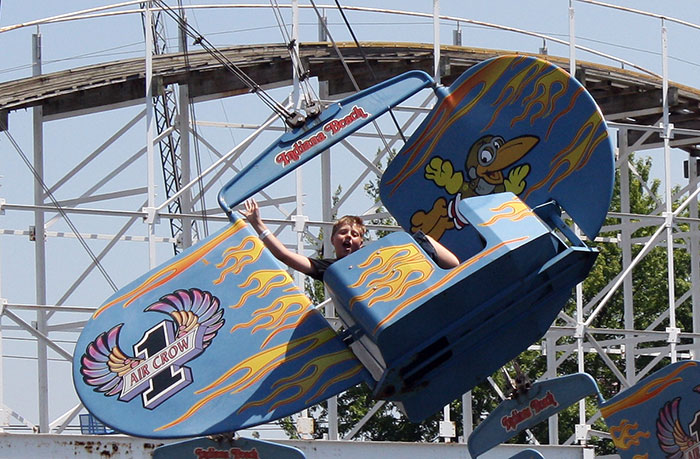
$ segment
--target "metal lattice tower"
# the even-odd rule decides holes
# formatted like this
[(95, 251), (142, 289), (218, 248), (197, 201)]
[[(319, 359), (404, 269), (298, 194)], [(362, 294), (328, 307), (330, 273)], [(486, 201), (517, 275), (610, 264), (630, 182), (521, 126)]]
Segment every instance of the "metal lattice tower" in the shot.
[[(175, 89), (171, 86), (162, 86), (157, 89), (160, 94), (154, 95), (154, 105), (157, 134), (161, 139), (158, 143), (161, 161), (164, 184), (165, 197), (168, 199), (180, 192), (183, 181), (181, 150), (181, 130), (190, 128), (179, 124), (178, 103), (175, 93)], [(178, 254), (181, 248), (190, 246), (192, 241), (198, 239), (198, 229), (196, 221), (175, 217), (169, 219), (172, 237), (177, 241), (173, 244), (174, 253)], [(158, 9), (152, 16), (151, 25), (153, 41), (153, 54), (156, 56), (168, 54), (168, 46), (164, 13)], [(179, 214), (183, 213), (182, 197), (178, 197), (168, 204), (168, 211), (172, 214)], [(184, 228), (188, 221), (192, 231), (183, 237)], [(186, 52), (186, 41), (183, 36), (180, 40), (182, 50)], [(142, 13), (142, 20), (147, 28), (145, 15)], [(145, 8), (146, 3), (142, 3), (140, 8)], [(189, 198), (190, 194), (186, 192), (185, 196)], [(182, 12), (184, 21), (184, 10)]]

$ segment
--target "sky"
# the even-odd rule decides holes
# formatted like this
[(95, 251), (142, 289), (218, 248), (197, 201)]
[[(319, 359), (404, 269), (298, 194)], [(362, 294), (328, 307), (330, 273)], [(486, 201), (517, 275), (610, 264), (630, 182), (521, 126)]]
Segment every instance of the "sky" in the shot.
[[(8, 26), (115, 3), (97, 0), (48, 1), (44, 0), (5, 0), (0, 6), (0, 82), (31, 77), (31, 34), (41, 32), (44, 73), (145, 55), (141, 16), (129, 14), (5, 30)], [(632, 62), (660, 75), (662, 71), (661, 19), (574, 1), (576, 44)], [(483, 1), (443, 0), (439, 2), (441, 15), (504, 26), (567, 41), (569, 36), (569, 0), (514, 1), (499, 0)], [(44, 127), (47, 183), (54, 183), (140, 111), (139, 106), (49, 122)], [(34, 223), (30, 212), (8, 211), (0, 217), (0, 297), (14, 304), (35, 304), (33, 248), (26, 235), (8, 234), (25, 231)], [(279, 43), (283, 39), (270, 8), (220, 9), (196, 9), (187, 13), (192, 25), (217, 46), (253, 43)], [(35, 348), (24, 340), (26, 335), (6, 328), (3, 346), (3, 375), (4, 403), (35, 424), (38, 420), (36, 398), (24, 395), (36, 392)], [(433, 42), (433, 26), (431, 18), (348, 11), (347, 16), (359, 41)], [(463, 22), (443, 20), (440, 26), (440, 42), (451, 45), (453, 30), (460, 27), (463, 46), (536, 52), (545, 45), (542, 38)], [(700, 89), (700, 61), (697, 56), (698, 29), (667, 21), (670, 80)], [(49, 240), (48, 283), (48, 303), (57, 301), (90, 260), (74, 240)], [(0, 135), (0, 198), (15, 204), (31, 204), (32, 198), (30, 173), (6, 137)], [(144, 129), (136, 128), (117, 141), (101, 161), (65, 185), (56, 196), (71, 197), (90, 187), (91, 178), (120, 167), (122, 160), (142, 147), (145, 140)], [(269, 114), (253, 95), (227, 100), (197, 104), (197, 120), (210, 122), (261, 123)], [(149, 268), (144, 244), (135, 243), (105, 258), (105, 268), (117, 285), (123, 285)], [(632, 1), (610, 1), (615, 4), (700, 24), (700, 5), (696, 0)], [(51, 420), (77, 403), (70, 387), (70, 365), (51, 353)], [(112, 292), (105, 280), (93, 272), (86, 283), (68, 296), (65, 305), (93, 307), (98, 305)], [(9, 130), (27, 156), (32, 156), (31, 111), (11, 113)], [(220, 152), (225, 152), (248, 135), (246, 131), (203, 126), (200, 131)], [(122, 224), (118, 219), (74, 217), (80, 232), (111, 235)], [(318, 188), (317, 164), (304, 173), (309, 217), (319, 221), (319, 207), (312, 197)], [(381, 8), (431, 13), (433, 1), (383, 0)], [(302, 9), (300, 21), (300, 41), (317, 41), (317, 20), (312, 10)], [(336, 10), (326, 8), (332, 35), (337, 42), (351, 39)], [(143, 183), (143, 161), (124, 168), (120, 184), (126, 187)], [(334, 170), (336, 183), (347, 187), (357, 164)], [(613, 61), (578, 49), (576, 59), (619, 65)], [(569, 57), (568, 47), (546, 40), (548, 54)], [(103, 204), (119, 209), (138, 210), (142, 197), (117, 204)], [(349, 202), (344, 213), (360, 213), (366, 210), (366, 201)], [(70, 351), (76, 334), (56, 333), (64, 348)], [(183, 0), (183, 5), (222, 5), (234, 2)], [(158, 246), (159, 263), (173, 254), (167, 243)], [(341, 0), (343, 6), (372, 6), (379, 2)], [(85, 320), (85, 316), (65, 315), (57, 323)], [(205, 165), (216, 159), (213, 152), (202, 151)], [(285, 88), (271, 92), (279, 101), (288, 95)], [(105, 245), (104, 241), (90, 241), (96, 253)], [(174, 48), (175, 29), (170, 23), (167, 30)], [(137, 227), (129, 232), (143, 237), (143, 228)], [(59, 221), (51, 229), (69, 231)], [(291, 23), (288, 8), (283, 13), (286, 24)], [(32, 313), (20, 313), (28, 321), (34, 320)], [(167, 235), (167, 225), (161, 225), (160, 234)], [(650, 152), (657, 164), (659, 152)], [(4, 318), (2, 326), (12, 325)], [(117, 12), (135, 8), (127, 6)], [(210, 199), (208, 207), (217, 205)]]

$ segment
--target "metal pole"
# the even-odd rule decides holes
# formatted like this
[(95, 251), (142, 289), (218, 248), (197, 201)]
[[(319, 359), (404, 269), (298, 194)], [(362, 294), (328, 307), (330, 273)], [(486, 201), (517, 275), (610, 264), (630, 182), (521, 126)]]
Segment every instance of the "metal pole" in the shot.
[(298, 72), (300, 62), (296, 62), (296, 58), (299, 54), (298, 29), (299, 31), (299, 5), (298, 0), (292, 0), (292, 32), (291, 34), (295, 53), (291, 58), (292, 62), (293, 80), (292, 96), (291, 97), (295, 109), (300, 109), (300, 76)]
[(2, 261), (1, 244), (0, 247), (0, 433), (4, 433), (6, 427), (9, 423), (9, 414), (5, 408), (4, 399), (4, 367), (3, 363), (4, 359), (3, 340), (3, 330), (2, 323), (3, 315), (7, 302), (2, 295)]
[[(333, 217), (332, 213), (331, 164), (331, 152), (329, 148), (328, 150), (321, 154), (321, 180), (322, 220), (325, 222), (331, 222)], [(338, 399), (335, 395), (328, 400), (328, 418), (329, 440), (339, 440), (338, 417)], [(330, 231), (324, 227), (323, 230), (323, 245), (324, 255), (327, 256), (332, 250), (332, 246), (330, 240)], [(331, 301), (325, 305), (325, 317), (331, 319), (335, 319), (335, 304)], [(321, 82), (319, 90), (320, 97), (323, 101), (328, 99), (328, 82)]]
[[(585, 326), (583, 307), (583, 283), (578, 283), (575, 288), (576, 308), (577, 325), (575, 335), (577, 342), (577, 355), (578, 371), (582, 373), (585, 372), (585, 366), (583, 342), (584, 342), (586, 325)], [(586, 409), (585, 400), (580, 400), (578, 404), (579, 406), (579, 422), (576, 428), (576, 438), (581, 444), (585, 444), (587, 440), (589, 427), (586, 423)], [(574, 228), (577, 235), (580, 235), (580, 231), (577, 226)]]
[[(450, 405), (448, 404), (443, 407), (443, 421), (446, 423), (451, 423), (450, 409)], [(450, 443), (451, 441), (451, 437), (445, 435), (445, 432), (440, 429), (441, 430), (440, 434), (446, 436), (443, 436), (444, 442), (446, 443)]]
[[(324, 222), (330, 222), (332, 219), (331, 201), (332, 199), (330, 186), (331, 166), (330, 150), (323, 153), (321, 160), (322, 174), (322, 217)], [(339, 440), (338, 417), (338, 396), (334, 396), (328, 400), (329, 440)], [(330, 231), (324, 229), (324, 236), (323, 240), (324, 248), (324, 254), (328, 254), (332, 250), (332, 246), (330, 242)], [(331, 319), (335, 319), (335, 310), (334, 303), (331, 301), (325, 305), (325, 316)]]
[(573, 0), (569, 0), (569, 74), (575, 78), (576, 70), (576, 61), (575, 28), (575, 12), (573, 4)]
[[(556, 363), (556, 337), (549, 335), (545, 339), (544, 343), (546, 352), (546, 357), (547, 371), (551, 379), (557, 376)], [(558, 418), (558, 414), (548, 417), (548, 440), (550, 445), (555, 445), (559, 444)]]
[(440, 84), (440, 16), (440, 4), (439, 0), (433, 0), (433, 24), (434, 32), (433, 36), (434, 44), (434, 79), (436, 83)]
[(672, 134), (672, 127), (669, 123), (668, 88), (668, 53), (667, 30), (664, 19), (662, 19), (662, 40), (663, 78), (662, 91), (663, 113), (663, 132), (665, 179), (665, 192), (666, 198), (665, 215), (666, 219), (665, 224), (667, 243), (667, 264), (669, 315), (669, 326), (667, 330), (669, 334), (668, 341), (670, 345), (670, 355), (672, 363), (676, 362), (677, 358), (676, 351), (676, 346), (678, 342), (678, 330), (676, 326), (675, 301), (675, 286), (673, 248), (673, 230), (672, 225), (673, 219), (671, 179), (670, 139)]
[[(296, 186), (296, 207), (295, 224), (297, 252), (303, 255), (304, 249), (303, 233), (305, 220), (303, 213), (303, 180), (301, 168), (297, 168), (295, 172)], [(299, 17), (298, 0), (292, 0), (292, 39), (298, 55), (298, 37)], [(293, 64), (293, 79), (292, 106), (298, 109), (300, 104), (299, 89), (299, 76), (297, 70), (297, 66)], [(304, 276), (301, 272), (296, 272), (296, 280), (300, 288), (303, 288), (304, 282)]]
[[(620, 186), (620, 200), (621, 206), (620, 211), (624, 214), (629, 214), (630, 210), (629, 158), (628, 145), (628, 130), (622, 128), (618, 133), (619, 154)], [(634, 329), (634, 314), (632, 272), (623, 279), (623, 291), (624, 325), (625, 329)], [(629, 267), (632, 261), (632, 231), (630, 227), (631, 219), (624, 217), (622, 221), (621, 233), (622, 259), (623, 269)], [(631, 385), (636, 381), (635, 352), (636, 343), (632, 336), (627, 336), (625, 340), (625, 361), (627, 382)]]
[(154, 136), (154, 117), (153, 84), (152, 65), (153, 43), (152, 15), (149, 2), (145, 2), (145, 63), (146, 67), (145, 71), (146, 101), (147, 173), (148, 203), (147, 215), (148, 235), (149, 263), (149, 268), (154, 268), (156, 264), (155, 227), (156, 222), (155, 199), (155, 161), (153, 144)]
[[(693, 328), (693, 333), (698, 333), (700, 330), (700, 233), (700, 225), (693, 223), (690, 226), (690, 246), (691, 268), (691, 285), (692, 293), (691, 298), (692, 306)], [(690, 188), (697, 188), (700, 184), (697, 165), (698, 159), (689, 155), (688, 161), (688, 165)], [(694, 338), (691, 353), (691, 359), (697, 359), (700, 357), (700, 339)], [(698, 212), (697, 198), (689, 207), (689, 216), (692, 218), (698, 218), (699, 210)]]
[[(38, 209), (35, 212), (34, 226), (35, 258), (35, 275), (36, 303), (40, 305), (46, 305), (46, 257), (45, 234), (45, 217), (42, 210)], [(33, 107), (33, 136), (34, 166), (37, 176), (34, 182), (34, 204), (39, 206), (44, 204), (44, 192), (41, 181), (44, 177), (43, 130), (43, 110), (41, 105)], [(48, 350), (46, 344), (38, 340), (37, 348), (39, 414), (39, 429), (41, 433), (48, 433), (49, 427), (48, 372)], [(38, 32), (32, 36), (33, 67), (32, 71), (33, 77), (42, 74), (41, 34)], [(42, 334), (47, 335), (47, 315), (45, 311), (37, 311), (36, 329)]]
[[(178, 189), (190, 182), (191, 175), (190, 150), (190, 134), (189, 127), (190, 123), (189, 86), (186, 84), (179, 84), (178, 91), (180, 147), (180, 153), (181, 181), (178, 185)], [(192, 231), (193, 220), (184, 216), (182, 219), (182, 247), (187, 248), (191, 246), (193, 242)], [(184, 29), (187, 20), (184, 8), (179, 11), (183, 24), (179, 29), (179, 49), (181, 53), (187, 53), (187, 35)], [(181, 210), (183, 214), (190, 213), (193, 209), (191, 193), (188, 189), (181, 197)]]
[[(304, 250), (304, 241), (303, 237), (305, 224), (305, 219), (303, 213), (303, 180), (301, 168), (297, 168), (295, 172), (296, 186), (296, 206), (295, 225), (297, 253), (303, 254)], [(299, 9), (298, 0), (292, 0), (292, 38), (296, 52), (294, 54), (299, 55), (298, 35), (299, 21)], [(298, 70), (298, 66), (293, 63), (293, 88), (291, 97), (292, 106), (296, 109), (300, 109), (300, 84)], [(304, 275), (297, 271), (295, 274), (296, 282), (300, 289), (304, 289)], [(308, 409), (304, 409), (301, 414), (301, 418), (308, 418), (309, 414)], [(307, 436), (312, 434), (309, 432), (300, 432), (302, 438), (307, 439)]]
[(463, 442), (466, 443), (469, 437), (473, 431), (473, 422), (472, 399), (472, 392), (470, 391), (462, 395), (462, 414), (463, 436)]

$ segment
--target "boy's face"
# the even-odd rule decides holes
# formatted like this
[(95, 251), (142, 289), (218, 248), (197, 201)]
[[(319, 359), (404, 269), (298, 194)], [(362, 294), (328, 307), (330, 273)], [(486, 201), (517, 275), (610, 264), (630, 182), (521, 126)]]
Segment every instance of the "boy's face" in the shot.
[(363, 239), (362, 234), (357, 225), (343, 224), (338, 229), (336, 233), (331, 237), (331, 242), (335, 250), (336, 256), (337, 258), (341, 258), (361, 248), (363, 243)]

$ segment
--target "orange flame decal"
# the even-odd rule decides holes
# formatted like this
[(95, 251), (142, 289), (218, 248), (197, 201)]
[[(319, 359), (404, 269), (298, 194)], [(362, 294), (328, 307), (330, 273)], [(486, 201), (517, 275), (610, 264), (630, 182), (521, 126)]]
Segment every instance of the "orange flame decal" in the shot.
[[(409, 156), (396, 176), (386, 181), (387, 185), (394, 185), (390, 193), (391, 195), (413, 174), (422, 169), (437, 143), (447, 129), (463, 116), (467, 115), (490, 90), (493, 85), (507, 69), (509, 64), (507, 59), (497, 59), (487, 64), (464, 82), (441, 101), (440, 105), (433, 109), (432, 117), (419, 137), (400, 154)], [(459, 111), (454, 110), (464, 98), (478, 87), (478, 93), (463, 107)]]
[[(288, 286), (287, 291), (295, 288), (293, 281), (287, 272), (279, 269), (274, 269), (270, 270), (259, 270), (252, 273), (238, 288), (246, 292), (240, 297), (238, 302), (230, 307), (234, 309), (240, 308), (251, 296), (256, 296), (263, 297), (269, 294), (272, 289), (277, 287)], [(251, 288), (250, 287), (257, 282), (257, 287)]]
[(446, 284), (459, 275), (467, 268), (483, 258), (495, 252), (509, 244), (522, 242), (530, 237), (527, 236), (517, 238), (502, 242), (479, 253), (450, 271), (442, 278), (430, 286), (426, 288), (409, 298), (405, 300), (394, 308), (384, 319), (379, 322), (373, 331), (374, 336), (377, 332), (406, 308), (425, 298), (433, 292), (440, 289)]
[[(268, 404), (287, 391), (293, 391), (290, 395), (277, 401), (269, 407), (270, 411), (288, 403), (292, 403), (308, 396), (306, 403), (310, 403), (313, 399), (323, 393), (323, 388), (329, 387), (328, 383), (309, 397), (308, 395), (311, 390), (323, 377), (327, 370), (338, 364), (355, 360), (353, 354), (348, 350), (343, 350), (338, 352), (317, 357), (306, 364), (295, 374), (274, 383), (272, 388), (278, 387), (271, 394), (261, 400), (250, 402), (242, 406), (238, 411), (238, 414), (249, 408)], [(350, 369), (337, 377), (333, 381), (345, 379), (354, 375), (363, 369), (359, 362)]]
[[(358, 268), (364, 268), (370, 266), (350, 288), (357, 288), (365, 284), (370, 276), (375, 275), (381, 276), (368, 282), (366, 293), (353, 297), (349, 302), (349, 308), (352, 309), (355, 303), (369, 299), (366, 307), (371, 307), (376, 303), (382, 301), (393, 301), (399, 299), (410, 288), (427, 280), (434, 271), (434, 267), (413, 243), (389, 247), (384, 247), (372, 253), (365, 262), (358, 264)], [(377, 262), (376, 266), (372, 266)]]
[[(259, 309), (253, 312), (253, 318), (249, 321), (245, 323), (240, 323), (231, 328), (231, 334), (237, 330), (252, 327), (251, 334), (261, 330), (268, 330), (270, 333), (261, 345), (261, 349), (265, 347), (271, 339), (282, 331), (295, 328), (303, 317), (312, 302), (301, 292), (280, 297), (271, 305), (267, 307)], [(286, 321), (291, 318), (296, 318), (293, 322), (285, 324)]]
[(598, 145), (605, 140), (608, 136), (607, 130), (603, 129), (599, 134), (595, 135), (600, 130), (603, 120), (597, 112), (594, 112), (579, 130), (570, 143), (561, 151), (555, 155), (551, 162), (551, 166), (547, 176), (529, 188), (522, 198), (525, 202), (532, 192), (543, 187), (548, 183), (550, 191), (563, 180), (576, 171), (585, 167)]
[[(530, 125), (533, 125), (536, 120), (540, 118), (547, 118), (553, 113), (558, 99), (567, 92), (570, 81), (568, 75), (558, 69), (554, 69), (541, 77), (535, 82), (535, 89), (532, 94), (524, 99), (526, 106), (521, 115), (512, 120), (511, 127), (515, 125), (516, 123), (529, 117)], [(539, 105), (539, 110), (533, 110)]]
[(613, 442), (618, 449), (625, 450), (629, 449), (632, 446), (636, 446), (640, 444), (640, 438), (650, 438), (650, 432), (646, 431), (639, 431), (633, 434), (632, 431), (638, 429), (638, 423), (630, 423), (627, 419), (623, 419), (619, 426), (610, 426), (610, 432)]
[[(285, 363), (304, 356), (336, 337), (332, 329), (327, 328), (289, 342), (278, 345), (254, 355), (240, 362), (225, 372), (212, 383), (195, 393), (200, 394), (213, 390), (215, 390), (191, 406), (184, 414), (172, 421), (156, 429), (156, 431), (168, 429), (187, 420), (197, 412), (205, 405), (221, 396), (231, 393), (238, 393), (261, 381), (265, 376)], [(231, 382), (224, 384), (229, 378), (238, 373), (241, 375)], [(318, 313), (313, 310), (309, 313)]]
[[(518, 72), (505, 84), (498, 97), (493, 104), (496, 107), (490, 121), (482, 130), (482, 132), (491, 127), (499, 116), (502, 110), (511, 104), (520, 97), (525, 88), (533, 81), (547, 64), (542, 61), (534, 61)], [(522, 62), (522, 59), (515, 59), (509, 69), (513, 68), (517, 65)], [(533, 93), (537, 91), (537, 85)], [(531, 93), (529, 97), (533, 97)], [(526, 109), (524, 113), (528, 113)]]
[(560, 111), (554, 118), (550, 124), (546, 134), (544, 138), (549, 138), (554, 126), (558, 120), (571, 111), (575, 106), (578, 100), (579, 96), (585, 93), (585, 89), (581, 86), (576, 89), (574, 93), (571, 97), (568, 105), (565, 109)]
[(522, 201), (519, 199), (512, 199), (501, 204), (495, 208), (490, 209), (491, 212), (498, 213), (490, 218), (489, 220), (482, 223), (478, 226), (490, 226), (501, 220), (506, 219), (514, 222), (523, 220), (524, 219), (535, 215), (533, 211)]
[[(223, 270), (218, 279), (212, 282), (217, 285), (223, 282), (226, 276), (231, 273), (238, 274), (242, 271), (244, 267), (256, 261), (260, 256), (264, 248), (264, 245), (259, 238), (252, 236), (246, 236), (238, 246), (228, 248), (224, 251), (222, 261), (215, 266), (220, 269), (228, 265), (233, 259), (233, 264), (229, 267)], [(247, 248), (245, 247), (251, 243), (251, 247)]]
[[(521, 121), (528, 119), (531, 126), (538, 118), (547, 118), (553, 113), (557, 102), (568, 90), (570, 80), (568, 74), (558, 68), (549, 70), (549, 65), (542, 61), (534, 61), (519, 72), (505, 85), (494, 105), (497, 106), (490, 121), (481, 131), (485, 131), (493, 125), (504, 108), (511, 105), (519, 99), (527, 86), (533, 83), (533, 88), (531, 93), (523, 98), (524, 107), (522, 113), (511, 120), (511, 127)], [(574, 107), (570, 106), (564, 111), (567, 112)], [(559, 114), (553, 123), (563, 114)]]
[(689, 367), (696, 366), (697, 362), (688, 362), (681, 365), (671, 373), (664, 377), (653, 379), (632, 394), (608, 406), (601, 408), (601, 414), (606, 418), (618, 412), (641, 404), (653, 398), (673, 384), (682, 381), (682, 378), (678, 378), (677, 375)]
[(184, 257), (177, 260), (154, 273), (138, 286), (109, 302), (97, 309), (93, 316), (94, 319), (111, 307), (125, 300), (123, 307), (126, 308), (142, 295), (147, 293), (171, 280), (188, 269), (219, 245), (246, 226), (243, 220), (237, 220), (236, 222), (218, 235)]

